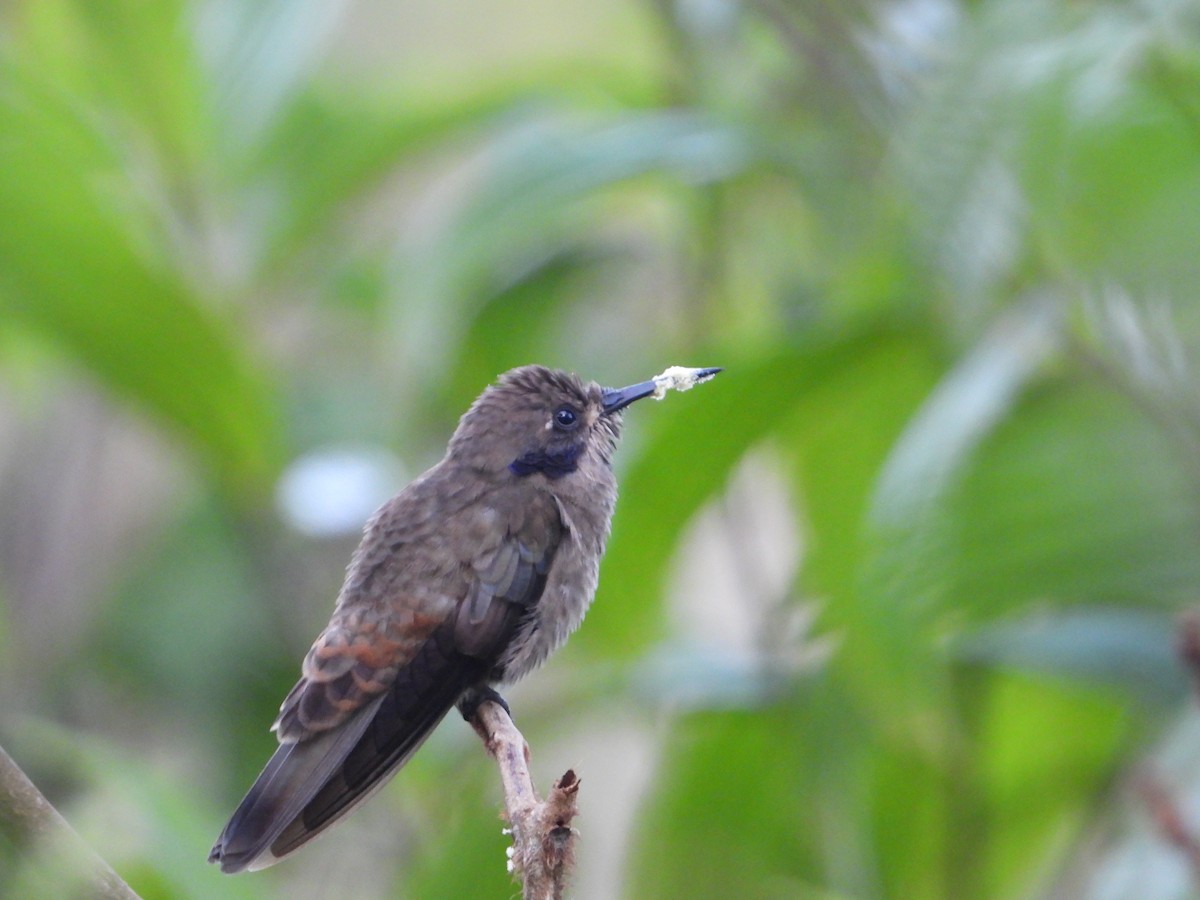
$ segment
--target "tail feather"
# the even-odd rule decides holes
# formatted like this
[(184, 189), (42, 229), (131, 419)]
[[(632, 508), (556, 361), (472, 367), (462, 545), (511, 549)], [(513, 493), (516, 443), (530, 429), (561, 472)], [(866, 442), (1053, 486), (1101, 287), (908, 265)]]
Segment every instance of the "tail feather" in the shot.
[(421, 665), (420, 655), (398, 676), (396, 684), (384, 699), (368, 728), (347, 756), (343, 764), (305, 806), (303, 812), (288, 825), (271, 845), (271, 851), (278, 859), (294, 851), (340, 819), (378, 790), (419, 748), (466, 690), (484, 678), (487, 669), (479, 660), (455, 654), (454, 666), (435, 671)]
[(262, 854), (337, 770), (367, 729), (384, 698), (379, 698), (336, 731), (327, 732), (307, 741), (283, 744), (278, 748), (229, 820), (210, 853), (209, 862), (220, 862), (222, 871), (228, 873), (260, 868), (275, 860), (260, 861)]
[(267, 867), (311, 840), (372, 795), (413, 754), (466, 690), (485, 679), (488, 667), (479, 659), (462, 655), (454, 647), (452, 629), (438, 629), (399, 673), (389, 692), (332, 731), (278, 749), (231, 818), (208, 858), (228, 873)]

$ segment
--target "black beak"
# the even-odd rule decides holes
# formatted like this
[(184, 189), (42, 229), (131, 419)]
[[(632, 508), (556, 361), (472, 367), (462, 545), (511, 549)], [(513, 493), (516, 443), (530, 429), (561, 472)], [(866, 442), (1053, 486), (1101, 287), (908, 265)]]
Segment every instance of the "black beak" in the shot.
[(605, 389), (602, 394), (603, 402), (603, 413), (608, 414), (618, 411), (638, 400), (654, 394), (658, 387), (653, 380), (618, 389)]
[[(609, 414), (621, 410), (636, 401), (655, 394), (658, 390), (658, 385), (653, 379), (641, 383), (618, 389), (604, 389), (602, 394), (603, 414)], [(707, 379), (722, 371), (721, 367), (714, 367), (699, 370), (696, 374), (698, 381)]]

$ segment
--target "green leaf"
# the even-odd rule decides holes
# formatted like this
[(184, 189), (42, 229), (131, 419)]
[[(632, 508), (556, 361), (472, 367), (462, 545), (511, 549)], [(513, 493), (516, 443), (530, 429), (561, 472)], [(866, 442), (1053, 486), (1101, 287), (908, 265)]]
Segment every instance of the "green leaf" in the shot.
[(213, 1), (202, 5), (196, 19), (196, 35), (207, 69), (215, 120), (219, 123), (218, 138), (234, 160), (252, 153), (287, 112), (291, 102), (313, 76), (335, 34), (345, 4), (323, 0), (256, 0), (252, 2)]
[(820, 848), (814, 832), (827, 796), (815, 796), (813, 757), (797, 739), (797, 729), (781, 708), (769, 713), (709, 713), (685, 717), (673, 728), (654, 786), (654, 793), (632, 846), (636, 853), (630, 885), (637, 897), (772, 898), (821, 896), (825, 885), (821, 875)]
[(130, 154), (152, 153), (168, 182), (197, 164), (208, 136), (207, 105), (197, 58), (186, 23), (184, 3), (174, 0), (152, 3), (123, 0), (98, 5), (81, 0), (50, 0), (23, 6), (16, 28), (23, 39), (18, 45), (26, 64), (76, 102), (76, 110), (84, 108), (130, 142)]
[(497, 374), (535, 359), (547, 365), (571, 369), (570, 357), (575, 348), (554, 346), (555, 325), (570, 312), (573, 293), (585, 280), (602, 276), (613, 257), (601, 248), (568, 245), (551, 251), (546, 257), (499, 288), (486, 300), (461, 340), (444, 404), (453, 408), (466, 407), (483, 386), (494, 380)]
[(823, 676), (802, 685), (786, 703), (761, 712), (707, 713), (683, 717), (674, 724), (637, 839), (633, 876), (638, 896), (763, 897), (844, 895), (858, 897), (1003, 897), (1035, 894), (1084, 822), (1097, 791), (1103, 788), (1129, 736), (1127, 716), (1110, 695), (1049, 681), (978, 672), (959, 680), (961, 719), (926, 720), (926, 730), (945, 729), (955, 735), (950, 754), (934, 753), (857, 715), (855, 702), (836, 680)]
[(600, 196), (617, 185), (656, 173), (691, 185), (733, 178), (756, 158), (756, 152), (740, 129), (704, 116), (679, 111), (627, 112), (620, 115), (572, 114), (538, 107), (531, 111), (519, 109), (490, 124), (489, 135), (476, 163), (479, 169), (464, 200), (452, 205), (436, 226), (425, 229), (396, 254), (394, 266), (406, 302), (403, 308), (405, 337), (415, 355), (456, 336), (464, 318), (461, 307), (487, 295), (497, 271), (512, 271), (514, 258), (522, 264), (545, 257), (548, 248), (562, 247), (565, 236), (585, 231)]
[[(382, 188), (385, 177), (397, 173), (416, 156), (432, 147), (475, 132), (480, 119), (487, 119), (512, 100), (506, 93), (484, 90), (460, 99), (421, 106), (404, 97), (347, 95), (333, 88), (310, 88), (295, 99), (256, 152), (244, 176), (257, 192), (272, 198), (263, 266), (268, 273), (288, 264), (311, 268), (334, 249), (346, 254), (341, 242), (348, 206), (356, 201), (370, 201), (371, 191)], [(385, 228), (380, 242), (389, 247), (396, 235)]]
[(13, 225), (0, 230), (0, 306), (6, 321), (40, 333), (83, 364), (104, 385), (184, 436), (224, 483), (232, 500), (256, 500), (270, 483), (280, 457), (275, 405), (264, 376), (240, 341), (236, 323), (213, 312), (178, 273), (145, 242), (151, 228), (134, 184), (127, 180), (115, 146), (68, 99), (11, 63), (0, 70), (0, 217)]
[(718, 379), (653, 411), (653, 421), (636, 425), (652, 432), (635, 462), (621, 477), (621, 492), (611, 545), (604, 561), (598, 599), (585, 627), (572, 643), (604, 649), (605, 656), (637, 654), (661, 633), (660, 597), (667, 566), (682, 528), (701, 505), (719, 492), (736, 462), (757, 443), (771, 438), (795, 460), (805, 511), (819, 540), (806, 564), (804, 578), (819, 595), (846, 596), (857, 588), (861, 521), (869, 494), (888, 449), (932, 381), (937, 367), (933, 342), (921, 332), (885, 324), (783, 351), (767, 359), (719, 360), (727, 369)]
[(928, 576), (944, 581), (946, 606), (984, 618), (1038, 601), (1173, 604), (1191, 599), (1200, 573), (1200, 559), (1193, 551), (1200, 539), (1200, 514), (1182, 452), (1144, 413), (1121, 395), (1070, 380), (1048, 383), (1029, 397), (981, 448), (960, 486), (946, 502), (948, 554)]
[(1050, 679), (1011, 675), (990, 676), (986, 690), (967, 694), (963, 703), (981, 706), (964, 758), (949, 789), (967, 800), (966, 817), (948, 823), (952, 838), (962, 845), (959, 871), (966, 882), (950, 886), (948, 896), (1029, 896), (1043, 893), (1058, 864), (1087, 823), (1137, 732), (1122, 698), (1108, 692)]

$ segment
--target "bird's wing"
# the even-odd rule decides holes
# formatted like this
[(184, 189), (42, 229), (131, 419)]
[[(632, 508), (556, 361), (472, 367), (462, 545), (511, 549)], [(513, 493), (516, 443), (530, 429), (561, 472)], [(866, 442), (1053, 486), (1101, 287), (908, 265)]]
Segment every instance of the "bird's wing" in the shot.
[[(443, 619), (412, 623), (413, 598), (393, 593), (385, 604), (393, 616), (361, 615), (355, 620), (353, 604), (343, 604), (306, 659), (303, 678), (285, 702), (277, 727), (282, 744), (220, 837), (210, 859), (219, 860), (225, 872), (265, 866), (288, 854), (334, 823), (383, 784), (412, 755), (467, 688), (485, 682), (526, 612), (538, 603), (564, 530), (554, 500), (541, 494), (518, 503), (496, 505), (509, 510), (499, 521), (495, 506), (482, 509), (483, 525), (466, 522), (452, 532), (470, 537), (474, 552), (460, 554), (459, 601)], [(406, 640), (415, 628), (422, 633), (416, 642)], [(358, 621), (357, 632), (347, 625)], [(407, 629), (393, 624), (408, 621)]]
[[(409, 590), (385, 603), (344, 604), (338, 608), (329, 624), (314, 642), (302, 665), (302, 677), (288, 695), (272, 728), (282, 744), (302, 741), (340, 726), (391, 688), (400, 670), (414, 659), (421, 647), (457, 607), (453, 599), (445, 596), (431, 597)], [(395, 564), (404, 565), (401, 557)]]

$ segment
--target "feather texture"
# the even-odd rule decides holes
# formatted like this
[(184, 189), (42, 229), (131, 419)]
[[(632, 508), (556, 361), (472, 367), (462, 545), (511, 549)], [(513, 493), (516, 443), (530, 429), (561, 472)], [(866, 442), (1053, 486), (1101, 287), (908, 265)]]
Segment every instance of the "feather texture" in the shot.
[[(502, 653), (541, 598), (564, 532), (557, 505), (549, 495), (536, 495), (501, 515), (494, 504), (476, 502), (458, 510), (440, 531), (406, 535), (368, 582), (390, 588), (380, 603), (340, 602), (330, 623), (314, 643), (303, 664), (303, 678), (287, 696), (275, 726), (281, 744), (229, 822), (209, 856), (227, 872), (261, 868), (298, 849), (366, 799), (411, 757), (464, 692), (502, 674), (496, 670)], [(385, 506), (390, 516), (403, 515), (408, 506), (418, 507), (428, 487), (419, 487)], [(444, 538), (447, 532), (468, 536), (454, 564), (445, 564), (455, 543)], [(353, 564), (346, 583), (363, 583)], [(370, 552), (359, 554), (359, 565), (370, 565)], [(406, 585), (405, 578), (420, 579), (420, 587)], [(441, 561), (422, 560), (423, 550)]]

